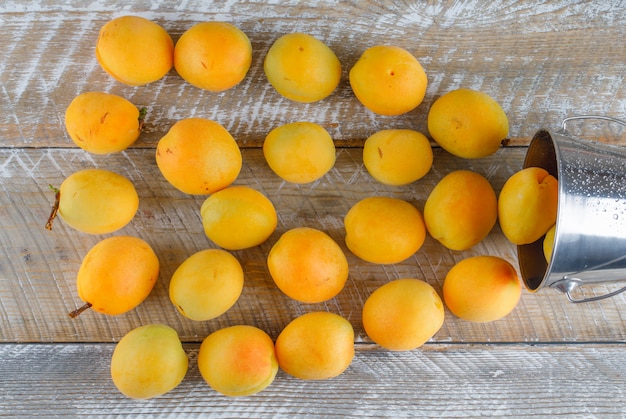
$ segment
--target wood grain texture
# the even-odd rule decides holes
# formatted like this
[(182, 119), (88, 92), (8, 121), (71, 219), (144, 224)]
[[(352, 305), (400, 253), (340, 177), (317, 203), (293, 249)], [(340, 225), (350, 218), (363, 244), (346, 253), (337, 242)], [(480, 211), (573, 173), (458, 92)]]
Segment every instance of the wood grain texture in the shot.
[(620, 418), (626, 410), (626, 355), (622, 346), (608, 345), (514, 345), (510, 346), (470, 345), (427, 345), (420, 350), (411, 352), (359, 351), (352, 365), (340, 376), (330, 380), (306, 381), (293, 378), (281, 371), (271, 386), (254, 396), (231, 398), (218, 394), (204, 382), (196, 366), (198, 345), (185, 345), (190, 361), (189, 371), (181, 384), (166, 395), (147, 401), (130, 400), (121, 395), (114, 386), (108, 374), (109, 362), (114, 346), (110, 344), (63, 344), (29, 345), (2, 344), (0, 348), (0, 376), (0, 416), (32, 416), (36, 415), (74, 417), (83, 416), (280, 418), (284, 417), (337, 418), (377, 417), (404, 418), (427, 417), (461, 417), (465, 418), (506, 417), (534, 418), (555, 417)]
[[(474, 0), (425, 4), (409, 2), (332, 1), (294, 2), (267, 5), (251, 2), (226, 2), (209, 5), (201, 1), (175, 2), (89, 2), (64, 1), (44, 6), (11, 2), (0, 8), (0, 48), (5, 52), (0, 63), (2, 108), (9, 110), (0, 116), (0, 132), (5, 146), (64, 147), (73, 146), (63, 128), (64, 109), (75, 96), (90, 89), (116, 93), (148, 109), (148, 125), (137, 146), (153, 146), (172, 124), (184, 117), (201, 116), (216, 120), (229, 129), (242, 146), (257, 146), (272, 127), (297, 120), (309, 120), (327, 127), (335, 140), (357, 145), (374, 132), (387, 127), (412, 128), (427, 133), (426, 114), (431, 102), (443, 93), (461, 87), (479, 89), (493, 96), (503, 107), (510, 118), (512, 144), (525, 144), (540, 127), (558, 127), (564, 117), (580, 114), (598, 114), (622, 117), (626, 112), (622, 48), (617, 40), (626, 39), (626, 19), (623, 2), (551, 2), (538, 6), (533, 2), (497, 2), (490, 4)], [(236, 24), (250, 36), (254, 51), (252, 66), (246, 79), (232, 90), (217, 94), (202, 91), (184, 82), (173, 70), (160, 81), (139, 88), (121, 85), (105, 74), (96, 62), (94, 50), (99, 28), (114, 16), (135, 13), (160, 22), (175, 39), (198, 21), (223, 20)], [(363, 109), (350, 90), (347, 74), (365, 48), (377, 44), (391, 44), (405, 47), (422, 62), (430, 80), (426, 98), (417, 109), (400, 117), (381, 117)], [(295, 104), (281, 97), (271, 87), (263, 74), (262, 60), (270, 46), (280, 35), (296, 31), (307, 32), (323, 40), (336, 52), (344, 68), (342, 82), (332, 97), (315, 104)], [(591, 135), (597, 137), (606, 135), (594, 129)]]
[[(380, 266), (360, 261), (344, 247), (343, 216), (356, 201), (373, 194), (404, 198), (422, 210), (428, 194), (443, 175), (457, 169), (470, 169), (485, 175), (498, 193), (507, 178), (521, 168), (528, 142), (539, 128), (559, 129), (565, 116), (596, 114), (626, 119), (626, 47), (626, 1), (510, 1), (448, 0), (440, 2), (315, 0), (206, 2), (202, 0), (30, 1), (6, 0), (0, 6), (0, 217), (0, 416), (321, 417), (623, 417), (626, 410), (626, 294), (593, 303), (574, 305), (556, 290), (524, 291), (517, 309), (502, 320), (484, 325), (461, 321), (447, 311), (442, 329), (420, 350), (400, 353), (379, 350), (364, 333), (359, 312), (367, 296), (382, 284), (399, 277), (420, 277), (441, 291), (444, 275), (459, 259), (478, 254), (498, 255), (517, 265), (516, 250), (496, 226), (487, 239), (467, 252), (448, 251), (430, 237), (415, 255), (402, 263)], [(214, 246), (202, 231), (199, 209), (205, 197), (181, 194), (162, 178), (154, 161), (155, 145), (176, 121), (189, 117), (204, 117), (222, 123), (242, 147), (244, 166), (236, 183), (249, 185), (267, 195), (278, 209), (279, 227), (266, 244), (234, 253), (245, 269), (245, 290), (236, 305), (224, 315), (209, 322), (194, 322), (179, 315), (167, 298), (169, 279), (178, 265), (195, 251)], [(75, 287), (76, 272), (85, 253), (103, 237), (78, 233), (58, 219), (52, 232), (43, 229), (54, 197), (47, 184), (59, 185), (71, 172), (90, 167), (108, 168), (131, 178), (141, 197), (136, 219), (117, 234), (132, 234), (146, 239), (155, 249), (161, 261), (161, 273), (154, 291), (138, 308), (115, 318), (87, 311), (74, 321), (66, 315), (80, 304)], [(199, 342), (217, 328), (242, 323), (258, 326), (275, 338), (292, 318), (312, 310), (328, 310), (345, 316), (355, 328), (356, 359), (349, 369), (337, 379), (318, 382), (299, 381), (280, 371), (274, 384), (257, 396), (233, 399), (217, 395), (201, 379), (195, 363)], [(161, 23), (176, 41), (194, 23), (213, 20), (233, 22), (248, 34), (253, 46), (253, 64), (244, 82), (221, 94), (202, 91), (184, 82), (174, 70), (159, 81), (143, 87), (124, 86), (110, 78), (96, 63), (94, 50), (99, 28), (112, 18), (127, 14), (140, 15)], [(411, 128), (427, 134), (426, 116), (431, 103), (439, 96), (462, 86), (484, 91), (501, 103), (510, 120), (509, 142), (493, 156), (477, 160), (462, 160), (435, 147), (435, 164), (426, 178), (404, 187), (387, 187), (373, 181), (362, 164), (362, 143), (371, 134), (385, 128)], [(290, 300), (273, 285), (265, 263), (267, 252), (283, 231), (302, 225), (323, 229), (344, 248), (350, 263), (350, 279), (340, 295), (324, 304), (305, 305)], [(134, 327), (159, 321), (177, 329), (191, 358), (190, 371), (182, 385), (162, 398), (143, 402), (128, 400), (115, 390), (109, 376), (109, 361), (115, 342)], [(415, 110), (399, 117), (382, 117), (365, 110), (351, 92), (347, 72), (366, 48), (378, 44), (398, 45), (412, 52), (425, 67), (429, 82), (424, 102)], [(316, 104), (298, 104), (284, 99), (268, 84), (263, 71), (263, 56), (280, 35), (297, 31), (310, 33), (331, 46), (343, 65), (342, 83), (330, 97)], [(147, 125), (139, 140), (125, 153), (96, 157), (76, 148), (64, 130), (64, 112), (72, 98), (86, 91), (108, 91), (148, 109)], [(329, 130), (337, 146), (337, 163), (327, 176), (309, 185), (294, 185), (282, 181), (267, 167), (260, 146), (267, 133), (278, 125), (299, 120), (313, 121)], [(614, 123), (572, 122), (566, 127), (575, 135), (599, 141), (625, 143), (626, 130)], [(585, 295), (600, 295), (616, 287), (610, 284), (584, 288)]]
[[(462, 252), (449, 251), (430, 237), (414, 256), (403, 262), (391, 265), (374, 265), (359, 260), (345, 247), (343, 217), (354, 203), (370, 195), (392, 196), (407, 200), (422, 210), (428, 195), (439, 179), (453, 170), (469, 169), (485, 175), (498, 193), (508, 177), (521, 168), (525, 148), (508, 148), (480, 161), (467, 162), (437, 148), (433, 167), (426, 177), (406, 187), (388, 187), (372, 181), (362, 163), (360, 148), (339, 148), (335, 168), (321, 180), (307, 185), (290, 184), (279, 179), (265, 163), (260, 149), (252, 148), (243, 150), (244, 167), (236, 183), (250, 185), (270, 198), (277, 209), (279, 222), (276, 232), (261, 246), (234, 253), (244, 267), (246, 279), (243, 295), (234, 307), (221, 317), (209, 322), (196, 322), (185, 319), (176, 312), (168, 297), (169, 278), (181, 262), (196, 251), (215, 246), (204, 234), (198, 209), (206, 197), (186, 195), (177, 191), (162, 178), (154, 161), (154, 149), (135, 149), (113, 156), (93, 156), (80, 150), (56, 149), (0, 149), (4, 193), (0, 197), (0, 240), (3, 244), (5, 261), (0, 268), (0, 310), (2, 322), (0, 337), (2, 341), (117, 341), (126, 331), (145, 323), (162, 322), (176, 327), (184, 341), (198, 341), (217, 328), (236, 323), (254, 324), (275, 337), (292, 318), (305, 312), (321, 309), (337, 312), (352, 321), (358, 341), (367, 341), (360, 320), (360, 310), (367, 296), (377, 287), (395, 278), (414, 277), (426, 280), (440, 292), (446, 272), (462, 258), (482, 254), (499, 255), (517, 266), (516, 248), (506, 240), (497, 225), (486, 240), (469, 250)], [(124, 174), (136, 184), (140, 199), (139, 212), (129, 225), (115, 234), (129, 234), (141, 237), (152, 245), (161, 261), (161, 275), (150, 297), (136, 309), (124, 315), (111, 317), (88, 311), (73, 321), (66, 313), (83, 304), (76, 295), (75, 277), (83, 255), (104, 236), (93, 236), (74, 231), (58, 218), (51, 232), (43, 229), (54, 198), (47, 184), (59, 185), (66, 176), (85, 167), (102, 167)], [(509, 317), (491, 324), (476, 324), (460, 321), (449, 313), (435, 340), (442, 342), (542, 342), (586, 339), (594, 341), (626, 341), (623, 308), (626, 298), (622, 296), (591, 304), (573, 305), (559, 292), (546, 288), (535, 294), (524, 291), (520, 304)], [(350, 262), (350, 279), (340, 296), (321, 304), (300, 304), (286, 297), (274, 286), (266, 266), (267, 252), (283, 232), (298, 226), (308, 226), (324, 230), (341, 245)], [(605, 292), (608, 286), (590, 287), (585, 291), (598, 294)]]

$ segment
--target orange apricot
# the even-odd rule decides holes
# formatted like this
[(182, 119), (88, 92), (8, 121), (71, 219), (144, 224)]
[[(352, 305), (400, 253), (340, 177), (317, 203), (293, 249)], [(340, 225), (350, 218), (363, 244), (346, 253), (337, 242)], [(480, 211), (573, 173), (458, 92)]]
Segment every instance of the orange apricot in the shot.
[(237, 143), (230, 133), (222, 126), (216, 122), (201, 118), (188, 118), (179, 121), (173, 125), (166, 135), (159, 140), (156, 150), (156, 161), (159, 169), (168, 182), (184, 193), (196, 195), (210, 194), (229, 186), (238, 176), (242, 166), (242, 155)]
[(431, 236), (447, 248), (453, 250), (466, 250), (483, 240), (489, 233), (496, 223), (498, 214), (496, 194), (489, 182), (483, 175), (467, 170), (458, 170), (448, 174), (441, 179), (433, 189), (427, 198), (424, 209), (424, 218), (427, 229)]
[(236, 325), (217, 330), (206, 337), (201, 344), (197, 362), (200, 373), (209, 386), (221, 394), (234, 397), (255, 394), (265, 389), (273, 382), (278, 370), (278, 364), (273, 341), (267, 333), (255, 327), (246, 325)]
[(378, 45), (369, 48), (365, 51), (351, 69), (349, 73), (349, 82), (356, 97), (365, 107), (375, 113), (390, 116), (404, 114), (414, 109), (423, 101), (427, 86), (427, 76), (419, 61), (408, 51), (400, 47), (384, 45)]
[(508, 261), (496, 256), (474, 256), (462, 260), (453, 266), (445, 277), (443, 288), (443, 295), (445, 304), (452, 313), (461, 319), (474, 322), (491, 322), (502, 318), (511, 312), (517, 304), (521, 295), (521, 284), (515, 269)]
[(96, 46), (96, 58), (104, 70), (115, 79), (123, 83), (134, 86), (141, 86), (158, 80), (165, 76), (173, 66), (174, 58), (174, 45), (172, 39), (163, 27), (153, 21), (137, 16), (123, 16), (114, 19), (105, 24), (100, 30)]
[(307, 227), (297, 227), (284, 233), (273, 246), (268, 254), (267, 261), (270, 274), (278, 288), (289, 297), (304, 303), (316, 303), (325, 301), (336, 296), (343, 288), (348, 278), (349, 269), (347, 260), (341, 248), (332, 238), (322, 231)]
[(387, 349), (397, 351), (412, 350), (422, 345), (436, 334), (443, 324), (444, 320), (444, 310), (442, 300), (430, 284), (418, 279), (405, 278), (395, 280), (385, 284), (376, 289), (367, 299), (362, 309), (362, 320), (366, 333), (374, 342)]
[(70, 313), (70, 317), (75, 317), (85, 310), (90, 308), (97, 312), (112, 315), (122, 314), (136, 307), (148, 296), (157, 280), (159, 272), (159, 260), (150, 245), (142, 239), (131, 236), (112, 236), (99, 242), (89, 250), (82, 262), (78, 272), (76, 282), (78, 295), (86, 304), (80, 308)]
[(65, 127), (72, 141), (81, 148), (91, 153), (98, 154), (116, 153), (124, 150), (136, 141), (140, 134), (143, 122), (143, 116), (138, 108), (126, 99), (117, 95), (101, 92), (85, 92), (74, 98), (66, 110), (65, 117)]
[(174, 66), (179, 75), (186, 81), (196, 87), (207, 90), (217, 92), (229, 89), (240, 83), (245, 77), (250, 67), (252, 60), (252, 47), (249, 39), (246, 34), (234, 25), (224, 22), (201, 22), (196, 24), (183, 33), (175, 45), (174, 54)]
[(276, 40), (270, 48), (264, 60), (264, 70), (270, 84), (283, 96), (294, 101), (307, 103), (319, 101), (330, 95), (336, 88), (340, 82), (342, 70), (339, 60), (333, 51), (324, 43), (311, 35), (300, 33), (291, 33), (282, 36)]
[(433, 139), (444, 149), (454, 155), (465, 158), (480, 158), (493, 154), (499, 149), (502, 142), (507, 136), (509, 128), (508, 118), (503, 110), (495, 100), (485, 93), (469, 89), (457, 89), (443, 95), (433, 102), (428, 114), (428, 130)]
[(424, 242), (426, 235), (426, 230), (422, 215), (416, 207), (406, 201), (396, 198), (376, 196), (363, 199), (350, 208), (344, 219), (345, 231), (345, 242), (349, 250), (357, 256), (368, 262), (386, 264), (396, 263), (408, 258), (420, 249)]
[(284, 327), (277, 338), (275, 344), (277, 360), (281, 369), (294, 377), (306, 380), (320, 380), (333, 378), (344, 372), (350, 365), (354, 357), (354, 331), (351, 323), (339, 315), (328, 312), (317, 311), (304, 314), (294, 319)]

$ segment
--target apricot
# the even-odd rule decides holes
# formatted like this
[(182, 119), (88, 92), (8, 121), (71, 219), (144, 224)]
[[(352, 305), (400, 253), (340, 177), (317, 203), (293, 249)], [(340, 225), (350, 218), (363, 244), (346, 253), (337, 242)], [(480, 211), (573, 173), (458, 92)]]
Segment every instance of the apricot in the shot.
[(124, 150), (134, 143), (140, 135), (143, 117), (137, 107), (124, 98), (113, 94), (98, 92), (86, 92), (75, 97), (67, 108), (65, 115), (65, 127), (72, 141), (81, 148), (91, 153), (98, 154), (116, 153)]
[(235, 140), (225, 128), (216, 122), (202, 118), (187, 118), (177, 122), (171, 128), (159, 141), (156, 150), (156, 161), (159, 169), (167, 181), (179, 190), (185, 193), (195, 195), (210, 194), (229, 186), (238, 176), (242, 166), (242, 157), (241, 152)]
[(206, 249), (195, 253), (189, 257), (177, 268), (172, 276), (169, 286), (169, 296), (171, 301), (180, 313), (187, 318), (198, 321), (210, 320), (223, 314), (234, 305), (240, 296), (244, 285), (244, 274), (240, 263), (233, 255), (222, 249)]
[(136, 307), (149, 295), (155, 284), (159, 274), (159, 260), (150, 245), (142, 239), (131, 236), (112, 236), (101, 241), (91, 248), (85, 256), (78, 271), (76, 282), (78, 295), (86, 304), (69, 314), (73, 318), (90, 308), (97, 312), (109, 315), (120, 315)]
[(383, 184), (398, 186), (408, 184), (420, 179), (428, 173), (433, 163), (433, 153), (429, 140), (422, 134), (416, 131), (407, 129), (388, 129), (379, 131), (366, 139), (363, 150), (363, 161), (367, 170), (372, 177)]
[(373, 341), (384, 348), (395, 351), (403, 351), (415, 349), (422, 345), (434, 336), (444, 323), (444, 310), (442, 301), (431, 285), (419, 279), (405, 278), (391, 281), (379, 287), (367, 298), (362, 311), (362, 321), (366, 332)]
[(500, 147), (502, 142), (508, 134), (509, 126), (508, 119), (504, 111), (496, 101), (485, 93), (474, 90), (462, 88), (448, 92), (434, 101), (428, 113), (427, 123), (429, 132), (432, 137), (443, 149), (456, 156), (471, 159), (484, 157), (495, 153)]
[(210, 91), (217, 92), (229, 89), (240, 83), (245, 77), (250, 67), (252, 60), (252, 47), (249, 39), (246, 34), (237, 27), (229, 23), (223, 22), (201, 22), (196, 24), (183, 33), (175, 45), (174, 54), (174, 66), (179, 75), (186, 81), (196, 87)]
[(456, 170), (443, 177), (432, 190), (426, 201), (424, 209), (424, 220), (429, 234), (447, 248), (453, 250), (466, 250), (483, 240), (493, 228), (497, 220), (498, 210), (497, 198), (494, 189), (486, 178), (479, 174), (468, 170)]
[(227, 396), (243, 396), (255, 394), (265, 389), (273, 382), (278, 370), (278, 364), (273, 341), (267, 333), (255, 327), (246, 325), (236, 325), (217, 330), (206, 337), (201, 344), (197, 360), (200, 373), (208, 385), (216, 391)]
[(528, 167), (513, 174), (504, 184), (498, 198), (498, 210), (499, 222), (503, 233), (512, 244), (520, 245), (532, 243), (540, 239), (556, 221), (558, 204), (558, 182), (556, 178), (548, 173), (545, 169), (537, 167)]
[(170, 327), (162, 324), (150, 324), (135, 328), (126, 334), (116, 345), (111, 360), (110, 368), (112, 380), (120, 392), (128, 397), (136, 399), (149, 399), (165, 394), (179, 385), (185, 376), (188, 369), (188, 358), (183, 348), (177, 332)]
[(124, 176), (104, 169), (85, 169), (74, 173), (66, 178), (56, 192), (57, 198), (46, 228), (51, 231), (53, 220), (57, 214), (71, 227), (82, 232), (92, 234), (105, 234), (114, 232), (124, 227), (134, 218), (139, 206), (139, 198), (135, 187), (131, 181)]
[(283, 125), (270, 131), (263, 142), (263, 154), (270, 168), (280, 177), (289, 182), (301, 184), (315, 181), (325, 175), (335, 165), (336, 153), (333, 141), (329, 133), (320, 125), (309, 122), (296, 122)]
[(276, 340), (275, 346), (278, 363), (281, 369), (294, 377), (305, 380), (321, 380), (333, 378), (344, 372), (350, 365), (354, 357), (354, 331), (351, 323), (339, 315), (328, 312), (317, 311), (304, 314), (292, 320), (280, 333)]
[(205, 233), (209, 239), (221, 247), (230, 250), (240, 250), (259, 245), (269, 238), (276, 228), (277, 224), (277, 216), (275, 208), (271, 201), (260, 192), (248, 186), (240, 185), (227, 187), (209, 196), (202, 204), (200, 212)]
[(293, 101), (306, 103), (319, 101), (330, 95), (336, 88), (340, 81), (342, 71), (340, 61), (332, 50), (324, 43), (311, 35), (300, 33), (291, 33), (282, 36), (275, 41), (268, 51), (264, 61), (264, 71), (268, 80), (278, 93)]
[(123, 16), (114, 19), (105, 24), (100, 30), (96, 46), (96, 54), (97, 60), (101, 66), (107, 73), (120, 82), (134, 86), (141, 86), (158, 80), (165, 76), (173, 66), (174, 58), (174, 44), (172, 39), (163, 27), (154, 22), (138, 16)]
[(556, 223), (548, 230), (544, 237), (542, 245), (544, 255), (547, 263), (550, 263), (552, 255), (555, 237)]
[(348, 277), (349, 269), (346, 257), (339, 245), (327, 234), (319, 230), (307, 227), (297, 227), (285, 232), (272, 247), (267, 257), (267, 262), (270, 275), (277, 286), (284, 294), (291, 298), (304, 303), (317, 303), (325, 301), (336, 296), (344, 287)]
[(397, 263), (408, 258), (420, 249), (425, 239), (426, 231), (422, 215), (418, 209), (407, 201), (396, 198), (375, 196), (363, 199), (351, 207), (344, 219), (344, 224), (346, 232), (345, 242), (349, 250), (360, 258), (368, 262), (383, 264)]
[(521, 295), (521, 285), (514, 267), (507, 261), (499, 257), (491, 256), (474, 256), (462, 260), (453, 266), (445, 277), (443, 288), (444, 303), (453, 314), (461, 319), (474, 322), (491, 322), (502, 318), (511, 312), (517, 304)]
[(366, 108), (375, 113), (388, 116), (399, 115), (406, 113), (414, 109), (422, 102), (425, 95), (428, 81), (425, 71), (417, 59), (409, 52), (401, 47), (382, 45), (378, 45), (366, 49), (349, 72), (349, 82), (356, 97)]

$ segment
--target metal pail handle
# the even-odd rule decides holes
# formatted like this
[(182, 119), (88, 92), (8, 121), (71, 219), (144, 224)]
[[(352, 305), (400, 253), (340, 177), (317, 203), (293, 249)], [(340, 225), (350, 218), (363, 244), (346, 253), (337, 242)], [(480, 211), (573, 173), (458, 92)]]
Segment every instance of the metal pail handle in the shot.
[[(612, 297), (626, 291), (626, 286), (605, 294), (597, 296), (578, 299), (572, 297), (571, 292), (575, 289), (581, 286), (583, 282), (574, 276), (570, 277), (566, 277), (561, 281), (553, 284), (553, 287), (563, 292), (571, 303), (579, 303), (592, 302)], [(626, 126), (626, 121), (611, 117), (598, 115), (580, 115), (563, 119), (562, 124), (562, 128), (565, 132), (567, 130), (566, 126), (567, 122), (575, 120), (596, 119), (610, 121), (621, 125)]]

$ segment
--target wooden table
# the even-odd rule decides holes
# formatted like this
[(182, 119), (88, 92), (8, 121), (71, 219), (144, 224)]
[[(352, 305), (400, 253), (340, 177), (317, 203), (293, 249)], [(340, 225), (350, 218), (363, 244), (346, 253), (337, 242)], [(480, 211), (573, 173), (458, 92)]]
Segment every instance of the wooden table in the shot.
[[(372, 416), (405, 417), (444, 416), (621, 417), (626, 414), (626, 294), (587, 304), (572, 304), (557, 290), (524, 291), (513, 313), (494, 323), (476, 324), (456, 319), (448, 310), (441, 330), (423, 347), (409, 352), (389, 352), (374, 345), (363, 331), (360, 312), (364, 300), (376, 287), (399, 277), (418, 277), (432, 284), (439, 293), (447, 270), (464, 257), (481, 254), (499, 255), (517, 266), (516, 248), (506, 240), (497, 225), (485, 241), (465, 252), (448, 251), (429, 237), (415, 256), (399, 264), (381, 266), (361, 262), (344, 247), (343, 217), (352, 204), (372, 194), (404, 198), (422, 209), (429, 192), (443, 174), (462, 167), (486, 175), (498, 193), (507, 178), (522, 167), (527, 145), (538, 128), (558, 129), (564, 117), (590, 113), (626, 119), (626, 4), (621, 1), (512, 2), (450, 1), (429, 3), (397, 1), (221, 2), (156, 0), (96, 2), (61, 0), (37, 2), (8, 1), (0, 5), (0, 138), (0, 244), (0, 416), (105, 416), (340, 417)], [(185, 195), (172, 188), (158, 172), (154, 157), (156, 143), (176, 120), (194, 116), (216, 120), (227, 128), (241, 145), (244, 165), (236, 184), (247, 184), (265, 193), (277, 207), (280, 225), (264, 245), (235, 253), (246, 271), (245, 288), (237, 304), (223, 316), (208, 322), (194, 322), (179, 315), (168, 299), (168, 282), (175, 268), (193, 252), (213, 246), (202, 230), (198, 208), (206, 197)], [(66, 314), (81, 304), (75, 289), (75, 276), (84, 254), (104, 236), (81, 234), (58, 220), (52, 232), (43, 229), (54, 197), (47, 184), (59, 185), (71, 172), (90, 167), (108, 168), (128, 176), (137, 186), (141, 204), (136, 218), (118, 234), (137, 235), (152, 244), (161, 261), (161, 273), (153, 293), (138, 308), (115, 318), (88, 311), (73, 321)], [(251, 397), (229, 398), (210, 389), (201, 378), (195, 363), (200, 341), (211, 332), (225, 326), (244, 323), (260, 327), (274, 338), (293, 317), (316, 309), (341, 314), (354, 325), (356, 356), (347, 372), (327, 381), (302, 381), (280, 372), (270, 388)], [(159, 82), (142, 87), (123, 86), (105, 74), (95, 60), (94, 48), (99, 28), (111, 18), (126, 14), (140, 15), (161, 23), (175, 40), (197, 21), (231, 21), (249, 35), (254, 49), (253, 65), (243, 83), (224, 93), (203, 92), (184, 82), (173, 70)], [(362, 141), (383, 128), (411, 128), (427, 134), (426, 114), (435, 97), (462, 86), (487, 92), (501, 104), (510, 118), (510, 142), (493, 156), (477, 160), (458, 159), (435, 147), (435, 164), (426, 178), (404, 187), (386, 187), (371, 180), (362, 163)], [(300, 225), (326, 230), (345, 250), (351, 266), (349, 283), (339, 296), (323, 304), (305, 305), (290, 300), (274, 287), (265, 264), (266, 253), (282, 232)], [(108, 372), (114, 343), (135, 326), (159, 322), (176, 328), (190, 357), (190, 369), (182, 384), (166, 395), (146, 402), (127, 399), (115, 389)], [(421, 61), (430, 81), (424, 102), (415, 110), (400, 117), (382, 117), (365, 110), (352, 94), (346, 74), (362, 52), (377, 43), (404, 46)], [(327, 43), (340, 58), (345, 73), (335, 94), (316, 104), (297, 104), (284, 99), (269, 86), (261, 62), (272, 42), (283, 34), (296, 31), (312, 34)], [(122, 154), (93, 156), (75, 147), (63, 128), (64, 109), (75, 96), (88, 90), (117, 93), (148, 109), (147, 126), (139, 141)], [(328, 129), (337, 144), (337, 165), (319, 182), (299, 186), (282, 182), (268, 167), (259, 148), (270, 128), (298, 120), (314, 121)], [(601, 141), (626, 139), (622, 131), (596, 122), (570, 126), (572, 133)], [(586, 295), (602, 294), (617, 284), (584, 287)]]

